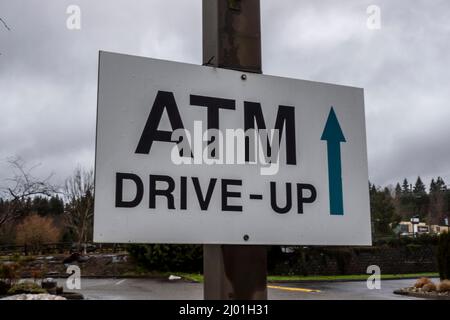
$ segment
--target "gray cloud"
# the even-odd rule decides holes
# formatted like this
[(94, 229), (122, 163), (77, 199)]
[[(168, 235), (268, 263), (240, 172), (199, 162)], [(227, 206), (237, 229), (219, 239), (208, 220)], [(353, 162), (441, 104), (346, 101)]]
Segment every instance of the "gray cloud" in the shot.
[[(450, 150), (448, 140), (450, 136), (449, 73), (450, 4), (447, 0), (434, 1), (432, 7), (428, 1), (385, 0), (375, 1), (304, 1), (292, 0), (276, 1), (262, 0), (263, 70), (269, 74), (365, 87), (365, 95), (370, 179), (377, 184), (386, 185), (406, 177), (413, 181), (418, 174), (427, 179), (439, 175), (450, 181)], [(199, 64), (201, 60), (201, 0), (168, 1), (108, 0), (60, 1), (5, 0), (0, 3), (0, 15), (11, 28), (11, 32), (0, 26), (0, 153), (1, 159), (17, 154), (33, 163), (42, 162), (36, 173), (43, 175), (53, 170), (60, 181), (78, 165), (93, 167), (94, 151), (97, 70), (98, 49)], [(82, 30), (70, 32), (66, 27), (66, 7), (71, 4), (80, 5), (82, 12)], [(366, 7), (371, 4), (380, 5), (382, 22), (380, 30), (369, 30), (366, 26)], [(0, 179), (7, 177), (9, 173), (3, 162), (0, 166)]]
[[(450, 136), (450, 107), (448, 109), (450, 76), (447, 71), (450, 65), (450, 59), (448, 55), (450, 30), (448, 22), (450, 3), (443, 1), (434, 2), (432, 7), (427, 1), (398, 1), (319, 1), (291, 1), (289, 8), (271, 2), (263, 16), (265, 36), (264, 49), (265, 71), (271, 74), (277, 74), (320, 81), (352, 85), (365, 88), (365, 96), (370, 179), (377, 184), (385, 185), (397, 182), (406, 176), (412, 182), (419, 174), (427, 180), (438, 174), (450, 180), (450, 150), (448, 140)], [(381, 7), (381, 29), (376, 31), (366, 28), (366, 9), (371, 3)]]

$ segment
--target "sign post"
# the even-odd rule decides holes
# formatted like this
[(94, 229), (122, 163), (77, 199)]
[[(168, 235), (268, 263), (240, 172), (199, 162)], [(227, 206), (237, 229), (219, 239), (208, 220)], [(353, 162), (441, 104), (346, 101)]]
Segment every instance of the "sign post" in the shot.
[[(262, 73), (261, 60), (260, 4), (260, 0), (203, 0), (202, 6), (203, 14), (203, 64), (211, 66), (248, 72)], [(267, 300), (267, 246), (261, 246), (206, 244), (203, 246), (204, 272), (204, 296), (206, 300), (250, 299)]]

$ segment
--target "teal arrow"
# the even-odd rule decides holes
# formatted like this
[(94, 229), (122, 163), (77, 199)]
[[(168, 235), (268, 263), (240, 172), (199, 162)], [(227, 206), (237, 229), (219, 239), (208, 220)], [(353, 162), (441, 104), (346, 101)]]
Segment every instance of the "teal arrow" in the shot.
[(331, 107), (325, 127), (321, 137), (321, 140), (327, 141), (328, 165), (329, 194), (330, 204), (330, 215), (344, 215), (343, 202), (341, 159), (340, 143), (346, 141), (333, 108)]

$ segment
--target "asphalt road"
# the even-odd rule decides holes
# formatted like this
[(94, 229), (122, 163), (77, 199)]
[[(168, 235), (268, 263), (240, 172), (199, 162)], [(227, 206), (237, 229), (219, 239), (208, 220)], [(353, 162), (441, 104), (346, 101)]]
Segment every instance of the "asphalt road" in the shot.
[[(66, 291), (80, 292), (84, 295), (85, 299), (112, 300), (150, 300), (167, 299), (171, 300), (186, 299), (191, 299), (195, 300), (203, 298), (203, 284), (199, 283), (194, 283), (176, 280), (176, 281), (149, 279), (87, 279), (83, 278), (81, 281), (81, 290), (69, 290), (65, 288)], [(332, 300), (343, 300), (350, 299), (361, 300), (372, 299), (376, 300), (383, 299), (416, 299), (393, 294), (393, 290), (404, 287), (411, 286), (414, 280), (410, 279), (403, 280), (383, 280), (381, 283), (381, 289), (368, 290), (365, 281), (339, 282), (311, 282), (297, 283), (269, 284), (268, 294), (268, 298), (274, 300), (295, 300), (312, 299), (319, 300), (323, 299)], [(58, 285), (65, 285), (65, 279), (58, 279)]]

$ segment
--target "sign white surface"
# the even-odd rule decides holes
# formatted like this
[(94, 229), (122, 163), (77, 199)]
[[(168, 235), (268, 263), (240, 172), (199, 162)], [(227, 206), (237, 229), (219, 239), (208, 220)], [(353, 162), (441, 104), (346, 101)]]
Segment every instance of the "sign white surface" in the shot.
[[(312, 245), (371, 245), (371, 237), (363, 89), (358, 88), (248, 73), (244, 81), (241, 72), (104, 52), (100, 51), (96, 151), (94, 237), (95, 242), (141, 243), (291, 244)], [(263, 120), (267, 129), (278, 128), (280, 133), (279, 168), (275, 175), (262, 174), (262, 165), (250, 164), (175, 164), (171, 155), (177, 143), (157, 140), (170, 139), (171, 132), (181, 126), (192, 134), (191, 146), (194, 151), (194, 122), (203, 124), (203, 131), (210, 127), (218, 127), (225, 134), (225, 129), (247, 129), (252, 126), (261, 129)]]

